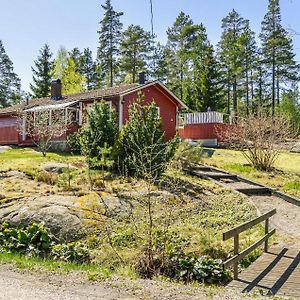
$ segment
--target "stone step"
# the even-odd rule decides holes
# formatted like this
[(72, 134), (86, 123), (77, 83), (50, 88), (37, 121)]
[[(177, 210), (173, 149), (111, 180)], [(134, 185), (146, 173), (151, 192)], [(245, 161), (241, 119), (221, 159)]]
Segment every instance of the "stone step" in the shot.
[(219, 172), (215, 172), (211, 171), (212, 172), (207, 172), (195, 171), (195, 174), (201, 177), (208, 177), (214, 179), (233, 179), (237, 178), (237, 176), (232, 174), (223, 173)]
[(256, 186), (258, 187), (241, 188), (237, 188), (236, 190), (246, 195), (267, 195), (271, 194), (271, 193), (270, 189), (263, 187)]

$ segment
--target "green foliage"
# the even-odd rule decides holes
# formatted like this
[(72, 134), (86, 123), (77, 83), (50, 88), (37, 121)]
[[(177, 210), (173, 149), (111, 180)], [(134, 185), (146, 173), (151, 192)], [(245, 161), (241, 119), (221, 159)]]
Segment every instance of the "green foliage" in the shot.
[(246, 268), (252, 264), (257, 258), (261, 256), (262, 252), (262, 250), (258, 249), (256, 249), (253, 251), (245, 257), (239, 262), (239, 264), (242, 268)]
[(57, 260), (79, 263), (86, 263), (90, 261), (90, 256), (88, 248), (81, 243), (76, 242), (65, 244), (56, 244), (53, 237), (48, 232), (44, 226), (39, 224), (34, 223), (27, 226), (18, 228), (10, 225), (7, 223), (3, 223), (0, 228), (0, 250), (3, 250), (11, 252), (15, 252), (32, 256), (48, 257)]
[(269, 0), (268, 12), (266, 14), (262, 23), (262, 28), (260, 36), (262, 47), (263, 64), (267, 71), (272, 75), (268, 77), (269, 84), (271, 85), (272, 111), (273, 115), (275, 112), (275, 105), (280, 103), (280, 95), (281, 89), (286, 88), (287, 84), (295, 82), (300, 79), (298, 75), (299, 67), (295, 60), (295, 53), (294, 53), (292, 40), (286, 29), (284, 29), (281, 23), (281, 16), (279, 0)]
[(49, 45), (45, 44), (43, 48), (39, 51), (40, 54), (35, 62), (34, 61), (35, 67), (31, 67), (33, 74), (33, 84), (29, 85), (33, 93), (33, 97), (36, 98), (48, 97), (50, 94), (51, 84), (53, 73), (54, 66), (54, 62), (52, 59), (52, 54)]
[(79, 137), (80, 131), (72, 134), (67, 137), (67, 143), (69, 151), (75, 154), (80, 154), (81, 152), (81, 148), (80, 141)]
[(299, 96), (299, 92), (297, 87), (295, 87), (291, 90), (287, 91), (282, 94), (282, 99), (281, 104), (279, 110), (282, 113), (287, 117), (291, 124), (292, 129), (294, 130), (295, 134), (299, 134), (300, 132), (300, 111)]
[(99, 86), (99, 79), (98, 68), (97, 63), (93, 61), (93, 56), (92, 52), (89, 48), (85, 48), (79, 59), (80, 73), (85, 76), (86, 82), (86, 86), (87, 90), (91, 90)]
[(136, 244), (137, 240), (136, 234), (134, 232), (131, 228), (122, 229), (123, 230), (118, 230), (112, 234), (111, 239), (114, 246), (123, 247), (132, 246)]
[[(104, 101), (95, 104), (89, 109), (88, 113), (88, 117), (87, 126), (82, 128), (79, 132), (78, 135), (81, 151), (85, 153), (89, 153), (89, 157), (94, 158), (101, 159), (102, 155), (101, 154), (100, 148), (107, 147), (112, 147), (116, 140), (118, 132), (116, 117), (115, 113), (111, 111), (109, 105)], [(78, 141), (75, 142), (77, 145)], [(77, 137), (74, 138), (77, 139)]]
[(61, 47), (58, 52), (57, 56), (55, 60), (54, 69), (54, 76), (62, 81), (62, 94), (69, 94), (82, 92), (85, 88), (86, 80), (84, 76), (80, 72), (76, 66), (73, 58), (69, 56), (68, 52), (65, 48)]
[(82, 264), (83, 263), (87, 263), (90, 261), (90, 257), (89, 250), (84, 244), (80, 243), (72, 242), (73, 243), (53, 245), (51, 253), (53, 259), (65, 261), (78, 263)]
[[(238, 97), (237, 86), (242, 84), (245, 68), (249, 71), (251, 58), (246, 56), (247, 52), (256, 52), (252, 48), (251, 35), (249, 27), (249, 21), (244, 19), (233, 9), (222, 21), (222, 28), (223, 30), (221, 39), (218, 46), (219, 48), (219, 57), (223, 74), (225, 79), (224, 84), (227, 90), (226, 92), (227, 98), (227, 112), (230, 113), (232, 107), (233, 114), (236, 115), (238, 106)], [(247, 92), (249, 88), (247, 84)], [(246, 34), (248, 30), (249, 34)], [(246, 53), (245, 49), (248, 49)]]
[(5, 49), (1, 40), (0, 41), (0, 108), (8, 106), (20, 101), (21, 96), (20, 95), (21, 91), (20, 90), (21, 85), (20, 80), (14, 70), (12, 61), (6, 53)]
[(202, 161), (203, 153), (203, 149), (199, 146), (201, 145), (191, 145), (190, 143), (186, 142), (181, 142), (176, 150), (175, 154), (171, 163), (173, 166), (178, 167), (181, 169), (188, 169), (198, 164)]
[(137, 77), (138, 71), (142, 71), (146, 69), (148, 65), (148, 61), (150, 58), (151, 51), (153, 50), (153, 43), (151, 33), (146, 31), (138, 25), (130, 25), (127, 30), (123, 34), (123, 40), (121, 41), (120, 48), (121, 57), (120, 58), (120, 63), (122, 70), (125, 74), (129, 76), (128, 83), (135, 83), (138, 79)]
[(52, 238), (47, 231), (43, 225), (33, 224), (29, 225), (24, 228), (16, 228), (11, 226), (7, 223), (3, 223), (0, 228), (0, 243), (2, 248), (13, 252), (16, 251), (25, 254), (38, 255), (43, 256), (49, 254), (53, 243)]
[(129, 110), (129, 120), (126, 125), (124, 125), (115, 148), (115, 160), (118, 164), (120, 170), (141, 177), (150, 176), (154, 178), (160, 175), (164, 170), (168, 161), (173, 157), (177, 144), (177, 140), (175, 139), (169, 142), (165, 142), (164, 133), (162, 129), (162, 123), (160, 118), (158, 118), (157, 111), (155, 104), (153, 103), (145, 105), (143, 102), (145, 97), (141, 94), (139, 94), (137, 101), (132, 104)]
[(190, 244), (190, 240), (186, 238), (180, 233), (161, 229), (157, 228), (153, 231), (152, 238), (152, 245), (153, 261), (151, 266), (149, 261), (149, 257), (142, 252), (141, 259), (139, 260), (138, 269), (139, 272), (142, 276), (150, 278), (155, 275), (160, 275), (167, 276), (171, 278), (175, 278), (176, 276), (179, 263), (180, 259), (185, 256), (184, 252)]
[(118, 59), (120, 43), (122, 39), (122, 29), (123, 25), (120, 20), (120, 18), (124, 13), (115, 11), (111, 4), (111, 0), (106, 0), (105, 4), (101, 5), (104, 11), (104, 15), (102, 20), (100, 21), (99, 40), (99, 45), (97, 58), (101, 67), (102, 75), (101, 77), (104, 79), (105, 85), (109, 86), (113, 86), (115, 81), (115, 77), (118, 71)]
[(201, 257), (187, 256), (179, 260), (179, 264), (178, 277), (179, 278), (187, 282), (192, 281), (199, 281), (205, 283), (209, 283), (211, 284), (228, 282), (231, 278), (229, 271), (223, 270), (222, 263), (221, 259), (213, 259), (205, 256)]

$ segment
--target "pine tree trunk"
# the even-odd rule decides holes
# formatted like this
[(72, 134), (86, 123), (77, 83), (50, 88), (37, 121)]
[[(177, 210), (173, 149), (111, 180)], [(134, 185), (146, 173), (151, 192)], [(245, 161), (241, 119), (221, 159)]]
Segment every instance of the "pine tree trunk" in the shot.
[(254, 114), (254, 84), (253, 75), (253, 71), (251, 68), (250, 74), (251, 80), (251, 84), (250, 82), (251, 86), (251, 100), (252, 114)]
[(280, 85), (278, 73), (277, 71), (276, 87), (277, 97), (277, 104), (279, 107), (280, 103)]
[(237, 79), (235, 74), (234, 78), (233, 89), (233, 108), (234, 120), (236, 123), (237, 111)]
[(276, 115), (275, 114), (275, 99), (276, 101), (275, 91), (276, 87), (275, 86), (276, 81), (275, 66), (276, 68), (275, 61), (275, 48), (273, 45), (272, 52), (272, 116)]
[(249, 115), (249, 81), (248, 66), (247, 68), (245, 76), (246, 74), (246, 113), (248, 117)]
[(184, 77), (183, 72), (183, 65), (181, 62), (180, 71), (180, 97), (182, 98), (179, 98), (183, 100), (183, 75)]
[(261, 108), (263, 100), (262, 97), (262, 89), (263, 85), (262, 78), (262, 69), (260, 66), (259, 71), (259, 104), (260, 108)]

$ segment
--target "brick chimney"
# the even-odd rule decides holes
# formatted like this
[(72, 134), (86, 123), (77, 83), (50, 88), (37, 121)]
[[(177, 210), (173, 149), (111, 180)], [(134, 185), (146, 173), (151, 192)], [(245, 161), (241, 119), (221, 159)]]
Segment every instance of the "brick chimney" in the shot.
[(146, 83), (146, 73), (144, 72), (140, 72), (139, 75), (139, 84), (141, 84), (142, 85)]
[(62, 84), (60, 79), (56, 79), (51, 82), (51, 99), (55, 100), (59, 100), (62, 99)]

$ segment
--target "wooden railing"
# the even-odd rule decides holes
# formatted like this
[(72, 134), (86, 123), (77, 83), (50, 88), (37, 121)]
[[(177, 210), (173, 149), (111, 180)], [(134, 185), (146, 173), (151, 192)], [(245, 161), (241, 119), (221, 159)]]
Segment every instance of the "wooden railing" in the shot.
[(184, 113), (179, 115), (179, 126), (182, 126), (192, 124), (199, 124), (218, 123), (224, 123), (224, 119), (223, 118), (224, 114), (219, 112), (213, 112), (204, 112), (188, 113)]
[[(223, 267), (226, 268), (233, 265), (234, 271), (234, 279), (238, 279), (238, 262), (262, 244), (264, 243), (264, 251), (267, 252), (268, 250), (268, 241), (271, 236), (275, 233), (275, 229), (269, 231), (269, 220), (272, 216), (276, 214), (276, 209), (274, 209), (261, 216), (243, 224), (223, 233), (223, 241), (227, 240), (233, 237), (234, 239), (234, 256), (227, 260), (223, 263)], [(239, 234), (243, 232), (248, 229), (249, 229), (265, 220), (265, 233), (264, 237), (250, 246), (246, 249), (239, 253)]]

